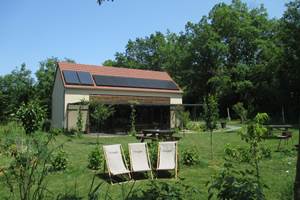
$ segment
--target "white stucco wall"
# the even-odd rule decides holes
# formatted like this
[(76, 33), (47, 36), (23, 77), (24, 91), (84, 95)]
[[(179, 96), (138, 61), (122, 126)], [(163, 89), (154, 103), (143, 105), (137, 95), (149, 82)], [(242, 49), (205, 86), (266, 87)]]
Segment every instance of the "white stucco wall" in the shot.
[(170, 104), (173, 105), (178, 105), (182, 104), (182, 97), (181, 96), (179, 97), (171, 97), (170, 100)]
[(54, 85), (52, 96), (52, 103), (51, 118), (52, 116), (51, 122), (51, 126), (55, 128), (63, 128), (64, 126), (64, 89), (63, 82), (61, 78), (59, 68), (56, 74)]

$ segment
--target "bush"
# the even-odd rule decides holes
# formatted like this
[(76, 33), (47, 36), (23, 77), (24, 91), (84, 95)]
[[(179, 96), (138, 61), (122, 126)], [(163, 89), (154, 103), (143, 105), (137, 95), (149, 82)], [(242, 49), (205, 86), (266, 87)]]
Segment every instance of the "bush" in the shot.
[(60, 135), (64, 133), (63, 129), (57, 128), (51, 128), (50, 131), (51, 134), (55, 136)]
[(67, 167), (68, 160), (67, 159), (67, 155), (65, 151), (61, 150), (55, 155), (54, 156), (51, 161), (52, 169), (54, 171), (61, 171), (66, 169)]
[(183, 150), (181, 157), (182, 158), (182, 162), (184, 165), (191, 166), (199, 163), (200, 159), (198, 154), (199, 153), (195, 151), (194, 148), (191, 148)]
[(167, 183), (165, 182), (152, 181), (147, 185), (146, 189), (137, 189), (133, 191), (131, 195), (126, 199), (131, 200), (145, 200), (143, 199), (150, 200), (154, 199), (157, 200), (177, 200), (190, 199), (192, 194), (195, 194), (196, 192), (193, 188), (189, 186), (182, 183), (181, 181), (174, 184)]
[(10, 160), (9, 167), (5, 167), (5, 168), (2, 172), (1, 180), (6, 191), (7, 198), (3, 197), (5, 199), (18, 199), (22, 200), (35, 199), (44, 199), (42, 198), (51, 194), (47, 188), (47, 181), (46, 183), (50, 162), (50, 158), (52, 155), (54, 149), (50, 149), (49, 147), (54, 138), (50, 136), (46, 138), (42, 137), (38, 134), (35, 134), (30, 137), (15, 137), (12, 144), (10, 140), (1, 140), (1, 146), (0, 144), (1, 151), (3, 150), (5, 154), (2, 154), (2, 157), (6, 156), (6, 158)]
[(242, 170), (238, 170), (234, 168), (232, 163), (225, 162), (224, 168), (217, 176), (213, 177), (212, 181), (208, 182), (209, 187), (208, 190), (209, 195), (208, 199), (212, 199), (215, 194), (217, 199), (244, 200), (255, 200), (259, 199), (262, 200), (266, 198), (263, 193), (262, 188), (260, 188), (256, 178), (253, 170), (247, 170), (249, 169)]
[(91, 151), (88, 157), (89, 165), (88, 163), (88, 168), (91, 169), (95, 170), (100, 169), (102, 164), (103, 164), (103, 159), (104, 161), (103, 155), (100, 151), (100, 149), (98, 146), (93, 150)]
[(195, 122), (189, 121), (187, 124), (187, 129), (193, 131), (197, 132), (201, 132), (201, 131), (205, 130), (205, 125), (204, 125), (199, 122)]
[(16, 118), (21, 122), (23, 127), (25, 130), (26, 134), (30, 134), (33, 133), (39, 129), (44, 119), (45, 113), (46, 113), (43, 107), (40, 106), (37, 102), (33, 101), (32, 101), (27, 104), (22, 104), (16, 113)]

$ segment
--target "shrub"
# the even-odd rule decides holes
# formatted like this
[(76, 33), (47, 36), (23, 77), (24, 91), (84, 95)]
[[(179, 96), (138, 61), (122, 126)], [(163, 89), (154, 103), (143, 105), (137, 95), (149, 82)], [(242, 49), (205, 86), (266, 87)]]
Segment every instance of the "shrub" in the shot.
[(200, 159), (198, 153), (194, 148), (189, 148), (184, 150), (183, 151), (181, 156), (182, 162), (183, 164), (189, 166), (191, 166), (199, 163)]
[(66, 152), (62, 151), (64, 150), (59, 150), (59, 152), (55, 155), (53, 157), (51, 161), (52, 169), (54, 171), (61, 171), (66, 169), (67, 167), (68, 159), (67, 161), (67, 156)]
[(194, 122), (190, 121), (187, 123), (187, 127), (185, 127), (189, 130), (195, 131), (196, 132), (200, 132), (204, 130), (205, 129), (204, 125), (198, 122)]
[(209, 195), (208, 199), (212, 199), (216, 192), (217, 199), (245, 200), (255, 200), (259, 199), (261, 200), (265, 199), (265, 197), (259, 183), (258, 183), (255, 175), (255, 171), (246, 169), (244, 170), (239, 170), (235, 169), (232, 163), (226, 162), (225, 161), (224, 168), (217, 176), (213, 177), (212, 181), (207, 183), (209, 186), (208, 191)]
[(131, 195), (126, 199), (131, 200), (145, 200), (143, 199), (152, 200), (152, 199), (159, 200), (177, 200), (190, 199), (192, 194), (194, 194), (197, 192), (192, 187), (184, 184), (180, 181), (173, 184), (168, 183), (164, 182), (152, 181), (147, 185), (146, 189), (137, 189), (133, 191)]
[(45, 112), (44, 108), (40, 106), (37, 102), (33, 101), (32, 101), (27, 104), (22, 104), (16, 113), (16, 118), (21, 122), (23, 127), (25, 130), (26, 134), (28, 134), (33, 133), (39, 129), (44, 118), (45, 114)]
[(98, 145), (94, 150), (91, 151), (88, 157), (89, 165), (88, 163), (88, 168), (95, 170), (100, 169), (102, 164), (103, 164), (103, 159), (104, 161), (103, 155), (100, 151), (100, 149)]
[[(52, 154), (54, 149), (49, 149), (49, 144), (53, 138), (49, 134), (46, 140), (44, 137), (36, 137), (40, 135), (36, 134), (31, 137), (21, 138), (15, 137), (14, 143), (11, 144), (11, 141), (5, 140), (1, 141), (1, 148), (9, 146), (13, 146), (12, 148), (8, 148), (0, 149), (6, 151), (5, 155), (11, 160), (10, 164), (8, 168), (3, 169), (2, 174), (3, 172), (2, 181), (4, 182), (3, 186), (6, 187), (8, 196), (7, 199), (15, 199), (26, 200), (30, 199), (41, 200), (46, 196), (51, 195), (47, 187), (46, 178), (48, 174), (48, 167), (50, 164), (50, 158)], [(17, 145), (21, 143), (23, 145)], [(7, 142), (7, 144), (2, 144)]]

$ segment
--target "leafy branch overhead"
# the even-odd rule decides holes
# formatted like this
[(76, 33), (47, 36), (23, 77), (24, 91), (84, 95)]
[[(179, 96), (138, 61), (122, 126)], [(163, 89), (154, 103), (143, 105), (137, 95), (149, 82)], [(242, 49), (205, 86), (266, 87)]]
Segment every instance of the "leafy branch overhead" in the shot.
[(103, 2), (107, 1), (109, 1), (113, 2), (115, 0), (97, 0), (97, 2), (100, 6)]

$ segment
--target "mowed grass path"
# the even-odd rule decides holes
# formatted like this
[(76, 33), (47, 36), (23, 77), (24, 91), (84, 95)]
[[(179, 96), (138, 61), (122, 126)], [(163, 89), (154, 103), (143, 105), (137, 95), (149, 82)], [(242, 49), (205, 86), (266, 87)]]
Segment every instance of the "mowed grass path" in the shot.
[[(229, 143), (233, 146), (244, 146), (245, 144), (237, 133), (215, 133), (213, 136), (213, 143), (214, 159), (210, 161), (210, 136), (206, 133), (196, 133), (192, 134), (188, 134), (179, 141), (179, 151), (188, 148), (195, 148), (200, 156), (201, 162), (196, 166), (188, 167), (180, 164), (179, 176), (184, 179), (183, 184), (191, 185), (199, 190), (200, 194), (191, 197), (188, 199), (207, 199), (208, 194), (207, 191), (206, 182), (211, 179), (211, 176), (217, 173), (222, 166), (225, 145)], [(97, 142), (97, 138), (86, 136), (80, 138), (61, 135), (56, 138), (54, 145), (58, 145), (63, 144), (64, 149), (67, 153), (69, 162), (66, 170), (62, 172), (51, 173), (47, 179), (48, 189), (55, 194), (74, 191), (75, 186), (78, 194), (86, 198), (93, 177), (96, 172), (87, 168), (88, 162), (88, 155), (96, 146)], [(287, 146), (283, 145), (284, 151), (276, 152), (278, 140), (269, 140), (265, 141), (265, 145), (271, 149), (273, 158), (262, 161), (261, 165), (262, 179), (264, 183), (270, 188), (265, 190), (267, 199), (275, 200), (280, 198), (281, 192), (291, 185), (295, 175), (296, 157), (296, 151), (292, 150), (298, 139), (298, 132), (294, 130), (292, 139)], [(120, 185), (111, 185), (97, 177), (97, 183), (104, 182), (101, 188), (103, 196), (108, 190), (114, 199), (120, 199), (122, 189), (129, 189), (132, 183), (128, 183)], [(126, 136), (121, 137), (99, 138), (100, 145), (121, 143), (126, 149), (129, 142), (138, 142), (134, 137)], [(7, 195), (6, 191), (4, 187), (5, 182), (1, 181), (0, 186), (0, 200)], [(136, 182), (135, 188), (143, 188), (149, 182), (146, 180)], [(7, 165), (7, 160), (0, 154), (0, 165)], [(174, 180), (162, 180), (172, 183), (174, 183)]]

